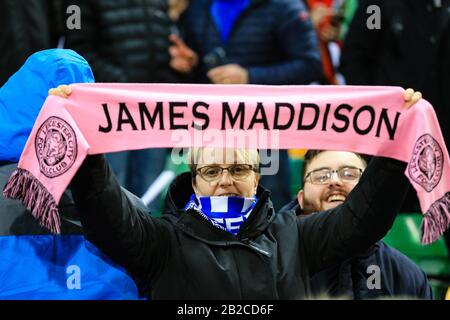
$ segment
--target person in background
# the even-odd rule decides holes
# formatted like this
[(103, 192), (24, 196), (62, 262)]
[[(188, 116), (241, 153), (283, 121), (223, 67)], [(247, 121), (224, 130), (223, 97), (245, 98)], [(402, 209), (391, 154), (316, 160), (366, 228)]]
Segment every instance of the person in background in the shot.
[[(345, 78), (347, 83), (351, 85), (396, 85), (404, 87), (411, 87), (422, 92), (435, 109), (446, 144), (450, 146), (450, 100), (446, 90), (450, 85), (450, 62), (448, 58), (450, 54), (450, 0), (418, 0), (413, 2), (405, 0), (392, 1), (380, 0), (373, 1), (361, 0), (355, 14), (345, 39), (341, 59), (341, 71)], [(370, 11), (374, 14), (365, 13), (369, 6), (378, 7), (379, 11)], [(374, 25), (369, 29), (368, 22), (380, 22), (379, 29)], [(369, 17), (373, 19), (368, 21)]]
[[(183, 39), (175, 35), (170, 36), (173, 44), (170, 49), (172, 67), (188, 75), (189, 81), (199, 83), (236, 84), (299, 85), (317, 81), (322, 77), (319, 47), (308, 13), (302, 2), (283, 0), (222, 0), (202, 1), (191, 1), (180, 20), (180, 25), (183, 35)], [(283, 150), (279, 152), (275, 150), (260, 159), (263, 164), (278, 160), (278, 172), (274, 175), (263, 175), (261, 183), (272, 191), (272, 199), (277, 210), (290, 199), (290, 172), (287, 152)]]
[(63, 33), (64, 13), (62, 0), (41, 0), (25, 1), (3, 0), (0, 3), (0, 19), (1, 23), (0, 34), (0, 87), (21, 67), (29, 56), (34, 53), (41, 50), (57, 47), (59, 38)]
[[(326, 296), (335, 298), (364, 299), (373, 299), (391, 297), (421, 299), (433, 299), (432, 291), (426, 275), (413, 261), (395, 249), (390, 247), (382, 241), (377, 241), (375, 244), (340, 263), (314, 274), (311, 279), (312, 292), (316, 296)], [(314, 215), (316, 213), (336, 208), (344, 203), (358, 183), (367, 166), (366, 160), (359, 154), (351, 152), (339, 151), (309, 150), (305, 155), (302, 176), (304, 182), (303, 187), (298, 193), (298, 198), (290, 203), (284, 210), (291, 210), (302, 216)]]
[(343, 36), (348, 28), (348, 24), (351, 20), (357, 5), (357, 0), (307, 0), (306, 3), (310, 11), (311, 20), (315, 29), (316, 29), (319, 42), (322, 62), (324, 74), (324, 78), (321, 83), (330, 85), (343, 84), (341, 77), (337, 72), (339, 61), (339, 57), (341, 50)]
[[(170, 67), (169, 45), (170, 47), (169, 35), (176, 30), (176, 25), (169, 13), (175, 18), (180, 15), (184, 5), (179, 1), (170, 1), (152, 0), (139, 1), (129, 0), (120, 1), (112, 0), (80, 0), (76, 1), (67, 1), (67, 5), (79, 5), (81, 12), (81, 29), (67, 30), (65, 47), (77, 50), (90, 64), (98, 82), (145, 83), (175, 83), (181, 81), (181, 75)], [(164, 169), (168, 150), (160, 148), (128, 151), (108, 154), (107, 157), (122, 186), (141, 198), (152, 183)], [(152, 212), (160, 211), (160, 205), (156, 200), (148, 204)]]

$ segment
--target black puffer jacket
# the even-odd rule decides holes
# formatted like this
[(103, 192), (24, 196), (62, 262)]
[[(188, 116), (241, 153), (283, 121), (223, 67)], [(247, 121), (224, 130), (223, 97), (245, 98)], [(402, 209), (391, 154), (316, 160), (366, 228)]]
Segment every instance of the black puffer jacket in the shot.
[[(413, 1), (403, 0), (388, 1), (378, 0), (361, 0), (358, 7), (345, 40), (341, 58), (341, 70), (349, 85), (394, 85), (406, 88), (410, 87), (422, 92), (423, 96), (432, 104), (436, 111), (446, 144), (450, 146), (450, 98), (448, 93), (450, 82), (450, 0), (435, 1), (425, 0), (417, 0)], [(367, 24), (370, 16), (366, 11), (369, 6), (378, 7), (380, 15), (381, 29), (368, 29)]]
[(68, 30), (65, 46), (78, 52), (89, 62), (92, 68), (97, 82), (177, 82), (177, 76), (169, 65), (170, 61), (168, 52), (169, 42), (168, 37), (173, 26), (167, 12), (168, 8), (168, 0), (79, 0), (77, 1), (67, 1), (68, 5), (78, 5), (81, 10), (81, 30)]
[(161, 218), (153, 218), (131, 198), (122, 192), (103, 156), (93, 156), (87, 158), (74, 179), (72, 187), (76, 205), (83, 213), (81, 219), (87, 238), (117, 262), (125, 267), (132, 275), (145, 278), (152, 288), (152, 299), (301, 299), (310, 294), (309, 276), (317, 271), (343, 260), (368, 247), (384, 236), (392, 224), (408, 184), (403, 172), (406, 165), (392, 160), (375, 159), (364, 173), (360, 183), (348, 197), (348, 201), (331, 212), (327, 211), (304, 218), (297, 218), (295, 213), (274, 213), (268, 192), (260, 186), (257, 193), (259, 200), (250, 217), (242, 226), (236, 237), (215, 227), (194, 211), (183, 212), (183, 208), (192, 192), (190, 174), (180, 175), (171, 186), (166, 201), (166, 214)]
[(62, 0), (38, 0), (28, 1), (2, 0), (0, 3), (0, 19), (1, 23), (0, 34), (0, 87), (19, 69), (30, 55), (38, 51), (56, 47), (58, 43), (58, 39), (61, 34), (64, 20), (63, 5)]

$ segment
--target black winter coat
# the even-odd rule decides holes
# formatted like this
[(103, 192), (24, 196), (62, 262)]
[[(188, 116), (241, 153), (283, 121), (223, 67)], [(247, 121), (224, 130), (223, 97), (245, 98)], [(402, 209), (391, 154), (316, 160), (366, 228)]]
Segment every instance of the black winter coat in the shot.
[(76, 205), (82, 214), (81, 219), (87, 238), (114, 260), (126, 268), (133, 276), (142, 278), (152, 285), (152, 299), (299, 299), (307, 297), (311, 292), (308, 278), (316, 272), (339, 262), (369, 247), (384, 236), (391, 226), (408, 184), (404, 173), (405, 165), (397, 161), (378, 158), (371, 162), (360, 181), (344, 204), (332, 210), (323, 212), (304, 218), (299, 218), (293, 213), (275, 213), (269, 198), (269, 192), (260, 186), (257, 192), (259, 200), (250, 217), (242, 226), (236, 237), (216, 227), (192, 210), (184, 212), (183, 208), (193, 192), (189, 173), (180, 175), (171, 185), (166, 201), (166, 211), (162, 218), (152, 218), (146, 209), (122, 191), (103, 156), (89, 156), (75, 176), (71, 186)]
[[(379, 241), (371, 247), (338, 264), (321, 271), (315, 274), (311, 277), (311, 285), (313, 296), (321, 298), (328, 297), (338, 298), (363, 299), (372, 299), (394, 297), (400, 298), (425, 299), (433, 299), (432, 291), (425, 272), (418, 267), (413, 261), (403, 254), (395, 249), (390, 247), (382, 241)], [(301, 215), (301, 210), (296, 199), (280, 210), (295, 212), (296, 215)], [(379, 281), (375, 280), (375, 277), (379, 277)]]
[(1, 23), (0, 34), (0, 87), (19, 69), (30, 55), (38, 51), (56, 47), (58, 43), (58, 39), (62, 32), (64, 17), (62, 4), (62, 0), (36, 0), (28, 1), (2, 0), (0, 3), (0, 19)]
[[(412, 88), (422, 92), (423, 96), (432, 104), (435, 109), (447, 146), (450, 146), (450, 95), (448, 94), (450, 86), (450, 0), (442, 0), (440, 8), (433, 4), (439, 1), (424, 0), (361, 0), (344, 42), (341, 60), (341, 69), (348, 85), (392, 85)], [(371, 15), (365, 12), (370, 5), (376, 5), (380, 10), (381, 24), (379, 29), (367, 29), (367, 20)]]
[(79, 0), (77, 1), (68, 1), (67, 4), (78, 5), (81, 10), (81, 30), (69, 30), (67, 33), (65, 46), (76, 51), (88, 61), (92, 69), (97, 82), (177, 82), (177, 75), (169, 66), (170, 60), (168, 50), (170, 44), (168, 38), (174, 25), (168, 15), (168, 0)]
[[(313, 293), (319, 295), (325, 292), (332, 297), (347, 297), (358, 300), (363, 299), (374, 299), (394, 297), (394, 298), (415, 299), (433, 299), (433, 293), (426, 274), (406, 256), (383, 242), (379, 241), (367, 251), (352, 258), (347, 260), (340, 264), (322, 271), (316, 274), (312, 278), (312, 289)], [(380, 281), (379, 282), (379, 287), (373, 285), (377, 282), (370, 278), (376, 276), (374, 266), (379, 268)]]

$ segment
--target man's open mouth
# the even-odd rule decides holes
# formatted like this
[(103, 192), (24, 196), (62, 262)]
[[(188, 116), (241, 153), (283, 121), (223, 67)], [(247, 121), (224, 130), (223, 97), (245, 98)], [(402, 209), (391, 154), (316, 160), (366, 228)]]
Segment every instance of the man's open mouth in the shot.
[(345, 201), (346, 197), (345, 195), (341, 194), (332, 194), (334, 195), (330, 195), (327, 199), (328, 202), (339, 202), (337, 201), (341, 202)]

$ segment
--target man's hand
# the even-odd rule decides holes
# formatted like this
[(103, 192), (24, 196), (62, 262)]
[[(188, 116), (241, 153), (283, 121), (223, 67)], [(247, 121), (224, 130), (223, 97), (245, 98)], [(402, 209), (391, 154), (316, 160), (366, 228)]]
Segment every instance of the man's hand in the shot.
[(48, 94), (51, 95), (58, 96), (64, 98), (68, 98), (68, 97), (72, 92), (72, 90), (70, 86), (66, 85), (59, 85), (57, 88), (53, 88), (48, 91)]
[(191, 72), (193, 68), (197, 65), (198, 61), (198, 57), (196, 53), (186, 45), (184, 41), (179, 37), (173, 34), (169, 36), (169, 38), (173, 45), (169, 47), (169, 53), (171, 57), (170, 66), (175, 70), (182, 73), (187, 73)]
[(237, 64), (229, 64), (221, 66), (212, 69), (206, 74), (212, 82), (216, 84), (248, 84), (249, 78), (248, 71), (244, 68)]
[(340, 29), (339, 27), (334, 26), (330, 24), (331, 25), (327, 25), (320, 29), (320, 35), (321, 39), (325, 42), (337, 41), (339, 39)]
[(315, 5), (310, 12), (310, 15), (313, 26), (317, 29), (318, 29), (320, 24), (323, 22), (326, 17), (331, 16), (332, 16), (334, 12), (332, 9), (321, 3), (320, 3), (316, 5)]
[(404, 95), (404, 102), (405, 100), (404, 108), (408, 109), (412, 106), (422, 98), (422, 96), (421, 92), (417, 91), (412, 90), (414, 89), (409, 88), (405, 90)]
[(329, 17), (333, 17), (335, 14), (334, 9), (330, 8), (323, 4), (319, 3), (320, 4), (315, 5), (310, 12), (311, 20), (314, 27), (318, 32), (320, 39), (325, 42), (336, 41), (339, 39), (340, 30), (340, 26), (332, 25), (331, 23), (327, 23), (326, 20)]

